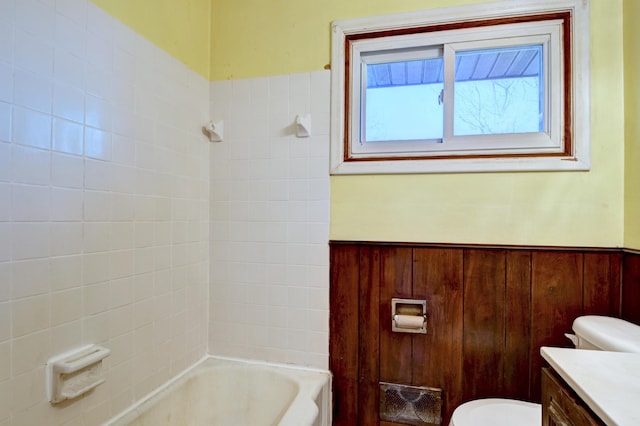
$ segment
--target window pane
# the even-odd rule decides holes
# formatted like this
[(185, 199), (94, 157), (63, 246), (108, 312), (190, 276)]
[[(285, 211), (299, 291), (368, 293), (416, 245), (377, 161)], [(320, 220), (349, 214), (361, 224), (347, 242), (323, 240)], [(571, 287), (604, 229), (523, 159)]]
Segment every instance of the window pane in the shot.
[(364, 110), (362, 116), (364, 121), (361, 130), (361, 139), (366, 142), (379, 141), (396, 141), (442, 139), (443, 133), (443, 107), (439, 99), (443, 89), (442, 74), (442, 57), (429, 59), (380, 63), (366, 65), (366, 88), (363, 101)]
[(545, 128), (544, 105), (544, 80), (542, 58), (542, 45), (535, 45), (459, 52), (456, 53), (456, 62), (454, 98), (454, 136), (466, 135), (543, 132)]

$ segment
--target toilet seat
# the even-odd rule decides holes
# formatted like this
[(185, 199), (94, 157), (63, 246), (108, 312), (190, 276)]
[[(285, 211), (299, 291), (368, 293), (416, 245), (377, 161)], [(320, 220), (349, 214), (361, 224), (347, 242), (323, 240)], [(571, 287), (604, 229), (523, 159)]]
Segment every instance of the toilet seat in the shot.
[(507, 399), (488, 398), (470, 401), (460, 405), (453, 412), (449, 426), (538, 426), (542, 424), (542, 412), (541, 405), (529, 402)]

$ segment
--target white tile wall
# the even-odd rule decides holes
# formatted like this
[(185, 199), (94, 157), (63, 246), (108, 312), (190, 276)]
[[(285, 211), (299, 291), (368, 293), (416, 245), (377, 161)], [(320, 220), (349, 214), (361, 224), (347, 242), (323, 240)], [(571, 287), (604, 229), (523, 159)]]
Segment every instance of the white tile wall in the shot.
[[(211, 83), (211, 118), (224, 121), (224, 141), (211, 146), (211, 273), (209, 349), (212, 354), (328, 368), (328, 307), (329, 285), (328, 249), (329, 221), (329, 71)], [(312, 138), (296, 138), (294, 125), (296, 114), (311, 113)]]
[[(209, 244), (209, 144), (200, 127), (209, 119), (209, 83), (86, 0), (0, 0), (0, 425), (98, 425), (207, 353)], [(62, 408), (51, 408), (45, 396), (44, 365), (49, 357), (86, 343), (99, 343), (113, 350), (106, 362), (107, 382), (89, 395)]]
[[(43, 424), (95, 425), (117, 413), (202, 356), (208, 348), (214, 354), (327, 368), (328, 352), (329, 72), (319, 72), (245, 80), (208, 83), (86, 0), (1, 0), (0, 11), (0, 426)], [(61, 410), (50, 407), (44, 394), (44, 365), (49, 357), (79, 345), (96, 342), (112, 348), (113, 354), (106, 360), (108, 382), (91, 394)], [(225, 142), (209, 145), (199, 127), (210, 118), (225, 120)], [(295, 138), (293, 123), (297, 114), (312, 113), (313, 137)]]

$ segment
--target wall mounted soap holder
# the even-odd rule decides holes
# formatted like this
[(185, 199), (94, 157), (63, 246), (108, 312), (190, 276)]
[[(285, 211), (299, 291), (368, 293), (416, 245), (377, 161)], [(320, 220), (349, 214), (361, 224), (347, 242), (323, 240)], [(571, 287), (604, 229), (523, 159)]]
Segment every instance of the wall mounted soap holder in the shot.
[(88, 345), (54, 357), (48, 360), (46, 367), (47, 395), (50, 403), (55, 404), (68, 399), (74, 399), (90, 391), (105, 381), (102, 365), (102, 360), (111, 354), (109, 349), (96, 345)]

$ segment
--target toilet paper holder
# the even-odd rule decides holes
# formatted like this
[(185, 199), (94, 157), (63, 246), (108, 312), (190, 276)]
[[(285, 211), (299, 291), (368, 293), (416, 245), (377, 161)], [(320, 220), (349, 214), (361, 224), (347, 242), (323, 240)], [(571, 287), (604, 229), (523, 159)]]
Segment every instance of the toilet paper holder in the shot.
[(392, 331), (397, 332), (427, 334), (426, 326), (427, 322), (426, 313), (426, 300), (396, 298), (392, 298), (391, 305), (391, 313)]

